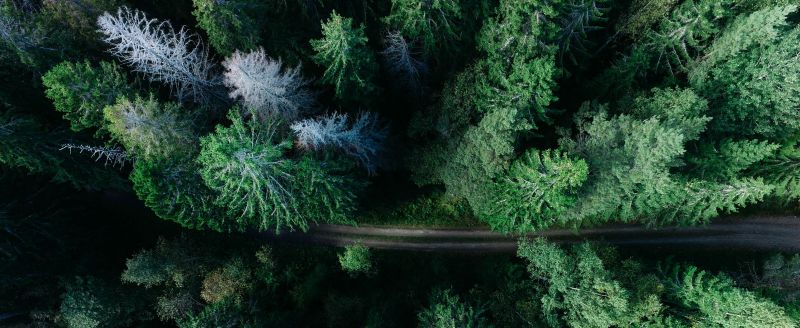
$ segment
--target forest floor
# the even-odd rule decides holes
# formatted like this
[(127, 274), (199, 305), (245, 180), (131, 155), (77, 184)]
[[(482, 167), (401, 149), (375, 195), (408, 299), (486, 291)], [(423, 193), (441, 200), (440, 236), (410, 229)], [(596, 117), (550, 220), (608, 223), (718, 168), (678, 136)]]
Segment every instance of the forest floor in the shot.
[[(604, 242), (625, 247), (664, 249), (686, 248), (690, 249), (700, 247), (714, 249), (786, 251), (800, 251), (800, 216), (753, 216), (720, 218), (704, 226), (659, 228), (649, 228), (641, 225), (621, 224), (582, 229), (578, 232), (565, 229), (547, 230), (525, 235), (532, 238), (545, 237), (558, 243), (574, 243), (586, 240)], [(440, 252), (472, 252), (483, 253), (516, 251), (518, 235), (506, 235), (481, 228), (447, 229), (407, 228), (368, 226), (321, 225), (312, 226), (307, 232), (264, 233), (267, 238), (281, 241), (323, 245), (342, 246), (358, 243), (377, 249)]]

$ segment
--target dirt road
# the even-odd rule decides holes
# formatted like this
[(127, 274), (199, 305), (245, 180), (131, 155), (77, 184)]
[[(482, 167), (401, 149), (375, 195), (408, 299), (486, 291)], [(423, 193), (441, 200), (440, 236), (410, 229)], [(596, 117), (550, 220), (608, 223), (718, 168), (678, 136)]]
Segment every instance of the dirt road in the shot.
[[(610, 225), (596, 228), (582, 229), (579, 233), (569, 230), (549, 230), (527, 235), (531, 237), (542, 236), (559, 243), (573, 243), (585, 240), (600, 241), (627, 247), (648, 248), (694, 248), (763, 250), (784, 251), (800, 251), (800, 217), (794, 216), (772, 217), (721, 218), (706, 226), (656, 229), (635, 225)], [(275, 234), (271, 233), (264, 234), (269, 238), (282, 241), (339, 246), (349, 245), (358, 242), (373, 248), (416, 251), (447, 252), (512, 252), (516, 250), (516, 241), (520, 235), (505, 235), (484, 229), (427, 229), (360, 226), (323, 225), (312, 226), (307, 233), (300, 232)]]

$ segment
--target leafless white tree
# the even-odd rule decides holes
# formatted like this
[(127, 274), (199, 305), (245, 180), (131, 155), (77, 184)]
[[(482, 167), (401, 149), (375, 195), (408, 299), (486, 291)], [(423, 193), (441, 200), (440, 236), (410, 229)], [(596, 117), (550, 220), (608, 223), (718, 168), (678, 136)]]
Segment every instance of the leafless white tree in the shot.
[(123, 6), (118, 9), (116, 16), (106, 12), (98, 18), (99, 31), (105, 35), (104, 41), (113, 46), (109, 51), (152, 81), (163, 82), (170, 86), (180, 99), (190, 98), (199, 102), (206, 100), (211, 88), (219, 84), (218, 79), (210, 74), (213, 65), (209, 60), (209, 55), (198, 36), (187, 31), (184, 27), (176, 31), (168, 21), (159, 21), (155, 19), (148, 19), (143, 12)]
[(105, 147), (71, 144), (62, 144), (60, 150), (68, 150), (71, 154), (74, 149), (81, 153), (86, 152), (97, 161), (104, 160), (105, 165), (111, 164), (113, 166), (117, 166), (122, 167), (127, 162), (131, 161), (133, 158), (126, 152), (118, 146), (110, 147)]
[(389, 32), (385, 38), (386, 47), (382, 53), (385, 61), (390, 72), (405, 83), (408, 87), (417, 92), (421, 91), (422, 82), (422, 78), (427, 69), (425, 63), (415, 58), (410, 46), (403, 36), (398, 32)]
[(348, 121), (348, 115), (335, 113), (313, 119), (308, 119), (296, 122), (290, 126), (297, 138), (297, 142), (300, 147), (307, 150), (318, 150), (328, 147), (335, 147), (358, 160), (371, 172), (375, 169), (376, 159), (381, 152), (387, 133), (387, 129), (379, 123), (377, 115), (367, 112), (358, 115), (351, 126)]
[(224, 79), (224, 84), (231, 89), (229, 96), (234, 99), (241, 98), (244, 105), (263, 120), (270, 116), (279, 115), (289, 121), (293, 121), (313, 106), (314, 102), (314, 94), (308, 88), (309, 81), (301, 76), (300, 67), (289, 68), (282, 71), (282, 62), (268, 57), (262, 48), (246, 54), (237, 51), (222, 63), (225, 68)]

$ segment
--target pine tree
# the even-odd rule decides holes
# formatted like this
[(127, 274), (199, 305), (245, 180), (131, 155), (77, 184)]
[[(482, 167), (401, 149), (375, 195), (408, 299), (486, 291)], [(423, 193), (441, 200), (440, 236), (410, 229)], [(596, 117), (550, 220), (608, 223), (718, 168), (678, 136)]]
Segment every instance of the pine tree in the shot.
[(103, 108), (114, 104), (118, 97), (131, 97), (136, 93), (128, 84), (126, 76), (116, 64), (108, 62), (101, 62), (98, 68), (86, 61), (82, 63), (64, 62), (50, 69), (42, 78), (42, 82), (46, 89), (46, 94), (54, 103), (55, 109), (63, 113), (65, 119), (70, 121), (72, 131), (80, 131), (91, 128), (97, 129), (96, 136), (102, 136), (106, 129), (103, 114)]
[(147, 160), (168, 159), (178, 161), (188, 155), (193, 153), (197, 146), (194, 133), (190, 121), (180, 113), (181, 109), (178, 104), (173, 103), (159, 104), (153, 95), (146, 99), (137, 96), (132, 101), (123, 97), (118, 99), (117, 104), (105, 108), (104, 115), (108, 123), (108, 129), (114, 139), (118, 140), (125, 148), (135, 156)]
[(459, 25), (462, 18), (462, 9), (458, 1), (447, 0), (418, 1), (414, 0), (392, 0), (391, 13), (383, 20), (391, 29), (399, 31), (402, 36), (421, 43), (425, 57), (430, 58), (435, 54), (453, 48), (454, 42), (460, 40), (460, 32)]
[(199, 28), (203, 29), (208, 36), (210, 45), (219, 53), (223, 55), (229, 55), (237, 50), (244, 51), (255, 50), (261, 39), (259, 33), (260, 26), (255, 18), (260, 12), (266, 9), (260, 1), (246, 0), (221, 1), (207, 0), (193, 0), (194, 8), (192, 13), (197, 20)]
[(311, 45), (315, 53), (313, 60), (326, 69), (321, 81), (335, 86), (336, 98), (343, 100), (356, 100), (372, 93), (376, 90), (373, 80), (377, 69), (377, 65), (374, 54), (366, 47), (367, 37), (365, 36), (363, 24), (356, 28), (351, 18), (344, 18), (334, 11), (328, 20), (322, 24), (323, 38), (311, 40)]
[(585, 161), (572, 159), (568, 156), (558, 151), (539, 151), (532, 148), (513, 162), (508, 173), (504, 175), (496, 185), (496, 192), (488, 207), (490, 211), (482, 218), (489, 223), (493, 230), (504, 232), (527, 232), (548, 226), (576, 202), (576, 194), (578, 189), (587, 178), (588, 167)]
[(161, 22), (155, 19), (149, 19), (143, 12), (120, 6), (115, 16), (107, 12), (98, 18), (97, 22), (104, 37), (104, 41), (111, 46), (110, 52), (132, 67), (136, 71), (142, 73), (150, 80), (167, 84), (180, 99), (190, 99), (201, 102), (207, 99), (215, 86), (219, 85), (218, 79), (211, 74), (213, 66), (209, 59), (209, 55), (198, 36), (190, 33), (184, 27), (177, 31), (166, 21)]
[(261, 48), (250, 53), (244, 54), (237, 51), (222, 63), (226, 70), (224, 74), (224, 84), (233, 90), (229, 94), (232, 99), (241, 98), (245, 107), (252, 112), (262, 121), (276, 115), (290, 121), (295, 119), (311, 109), (315, 102), (314, 95), (308, 88), (308, 81), (300, 75), (300, 67), (282, 69), (282, 61), (269, 58)]

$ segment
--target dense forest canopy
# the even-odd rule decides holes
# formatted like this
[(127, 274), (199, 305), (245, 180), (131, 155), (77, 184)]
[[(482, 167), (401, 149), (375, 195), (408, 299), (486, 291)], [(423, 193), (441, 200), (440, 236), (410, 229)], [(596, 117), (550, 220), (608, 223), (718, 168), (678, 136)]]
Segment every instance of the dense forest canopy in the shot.
[[(185, 327), (337, 326), (508, 327), (796, 327), (800, 321), (800, 258), (791, 255), (753, 256), (753, 272), (625, 252), (603, 244), (556, 245), (541, 239), (520, 239), (517, 257), (450, 258), (376, 251), (357, 242), (340, 250), (265, 244), (258, 233), (306, 232), (316, 224), (481, 227), (512, 235), (561, 228), (578, 230), (616, 222), (654, 227), (700, 225), (739, 211), (792, 213), (800, 202), (800, 2), (793, 0), (224, 0), (0, 0), (0, 215), (0, 295), (0, 325), (111, 327), (174, 325)], [(118, 239), (113, 249), (87, 251)], [(126, 236), (124, 225), (133, 226), (137, 236)]]

